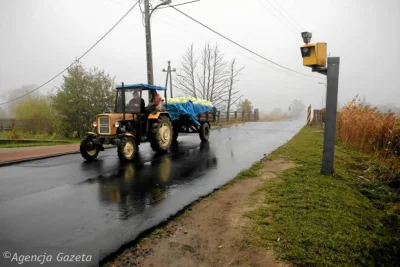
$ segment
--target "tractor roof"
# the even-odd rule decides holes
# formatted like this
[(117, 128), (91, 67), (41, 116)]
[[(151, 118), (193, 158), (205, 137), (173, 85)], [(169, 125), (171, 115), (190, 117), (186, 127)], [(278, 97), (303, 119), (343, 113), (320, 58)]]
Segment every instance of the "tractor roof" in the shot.
[[(127, 84), (123, 86), (125, 87), (123, 88), (130, 89), (139, 89), (141, 88), (143, 90), (153, 90), (164, 91), (167, 89), (164, 87), (158, 86), (146, 84)], [(122, 89), (122, 85), (119, 85), (115, 88), (118, 89)]]

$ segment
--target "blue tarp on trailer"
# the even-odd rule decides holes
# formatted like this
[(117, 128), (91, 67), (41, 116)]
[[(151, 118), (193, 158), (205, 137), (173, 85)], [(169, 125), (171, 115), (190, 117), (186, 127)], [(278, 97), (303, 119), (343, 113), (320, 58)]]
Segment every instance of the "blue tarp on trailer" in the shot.
[(209, 111), (213, 109), (215, 107), (211, 106), (208, 106), (196, 104), (190, 101), (189, 101), (185, 103), (172, 103), (164, 104), (164, 106), (165, 110), (169, 113), (172, 121), (177, 120), (178, 120), (180, 115), (189, 115), (192, 120), (196, 125), (200, 125), (200, 123), (198, 122), (196, 117), (201, 114)]

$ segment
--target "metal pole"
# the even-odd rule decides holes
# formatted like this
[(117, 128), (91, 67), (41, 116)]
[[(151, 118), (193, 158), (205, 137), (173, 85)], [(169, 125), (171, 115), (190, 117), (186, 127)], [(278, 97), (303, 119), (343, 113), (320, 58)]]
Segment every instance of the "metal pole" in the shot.
[(151, 34), (150, 25), (149, 3), (149, 0), (144, 0), (145, 20), (146, 43), (146, 48), (147, 68), (147, 74), (148, 84), (149, 84), (153, 85), (154, 83), (153, 71), (152, 52)]
[(321, 173), (327, 175), (333, 174), (334, 168), (334, 152), (336, 133), (336, 123), (337, 105), (338, 91), (339, 73), (340, 57), (329, 57), (327, 64), (327, 81), (326, 114), (326, 118), (324, 134), (323, 156), (322, 161), (322, 166)]
[(165, 87), (166, 89), (168, 85), (169, 73), (169, 66), (167, 70), (167, 71), (164, 70), (166, 69), (163, 69), (163, 72), (168, 72), (167, 73), (166, 76), (166, 80)]
[(165, 86), (167, 89), (168, 83), (168, 79), (170, 82), (170, 97), (173, 98), (172, 85), (172, 72), (176, 72), (176, 69), (171, 69), (171, 64), (170, 66), (171, 61), (168, 61), (168, 66), (167, 70), (163, 69), (163, 72), (167, 72), (166, 82)]
[(170, 83), (170, 97), (173, 98), (173, 94), (172, 79), (172, 71), (173, 71), (170, 66), (170, 61), (168, 62), (169, 66), (167, 67), (169, 67)]

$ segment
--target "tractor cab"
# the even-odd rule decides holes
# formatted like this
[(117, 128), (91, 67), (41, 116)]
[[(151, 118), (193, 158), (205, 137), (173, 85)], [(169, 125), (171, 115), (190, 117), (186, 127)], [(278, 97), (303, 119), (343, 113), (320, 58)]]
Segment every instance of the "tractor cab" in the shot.
[[(149, 92), (155, 91), (159, 94), (164, 94), (164, 99), (167, 100), (166, 89), (167, 88), (163, 87), (145, 84), (140, 84), (126, 85), (125, 86), (123, 82), (122, 85), (116, 87), (117, 93), (116, 92), (115, 111), (117, 113), (125, 113), (142, 114), (151, 112), (150, 103), (154, 102), (153, 95)], [(148, 98), (148, 103), (142, 98)], [(147, 94), (145, 93), (147, 90)]]
[[(122, 117), (121, 126), (126, 118), (130, 117), (135, 118), (130, 124), (134, 124), (132, 128), (134, 131), (134, 133), (139, 142), (145, 141), (147, 136), (148, 122), (149, 115), (154, 111), (152, 105), (154, 101), (153, 96), (153, 90), (159, 94), (164, 94), (164, 99), (166, 99), (166, 88), (163, 87), (145, 84), (138, 84), (126, 85), (125, 86), (123, 82), (122, 85), (116, 87), (115, 113), (122, 113)], [(144, 99), (148, 99), (147, 104)]]

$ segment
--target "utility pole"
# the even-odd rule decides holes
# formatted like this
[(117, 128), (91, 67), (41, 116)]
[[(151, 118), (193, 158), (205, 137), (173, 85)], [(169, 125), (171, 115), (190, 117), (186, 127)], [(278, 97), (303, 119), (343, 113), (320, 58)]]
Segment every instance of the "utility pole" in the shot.
[(147, 69), (147, 83), (153, 85), (154, 83), (153, 69), (152, 52), (151, 34), (150, 25), (150, 7), (149, 0), (144, 0), (144, 4), (145, 22), (146, 45), (146, 49)]
[(166, 77), (166, 82), (165, 86), (167, 89), (168, 83), (168, 79), (170, 82), (170, 97), (173, 98), (172, 83), (172, 72), (176, 72), (176, 69), (171, 69), (170, 63), (172, 62), (170, 61), (168, 61), (168, 66), (167, 70), (163, 69), (163, 72), (167, 72)]

